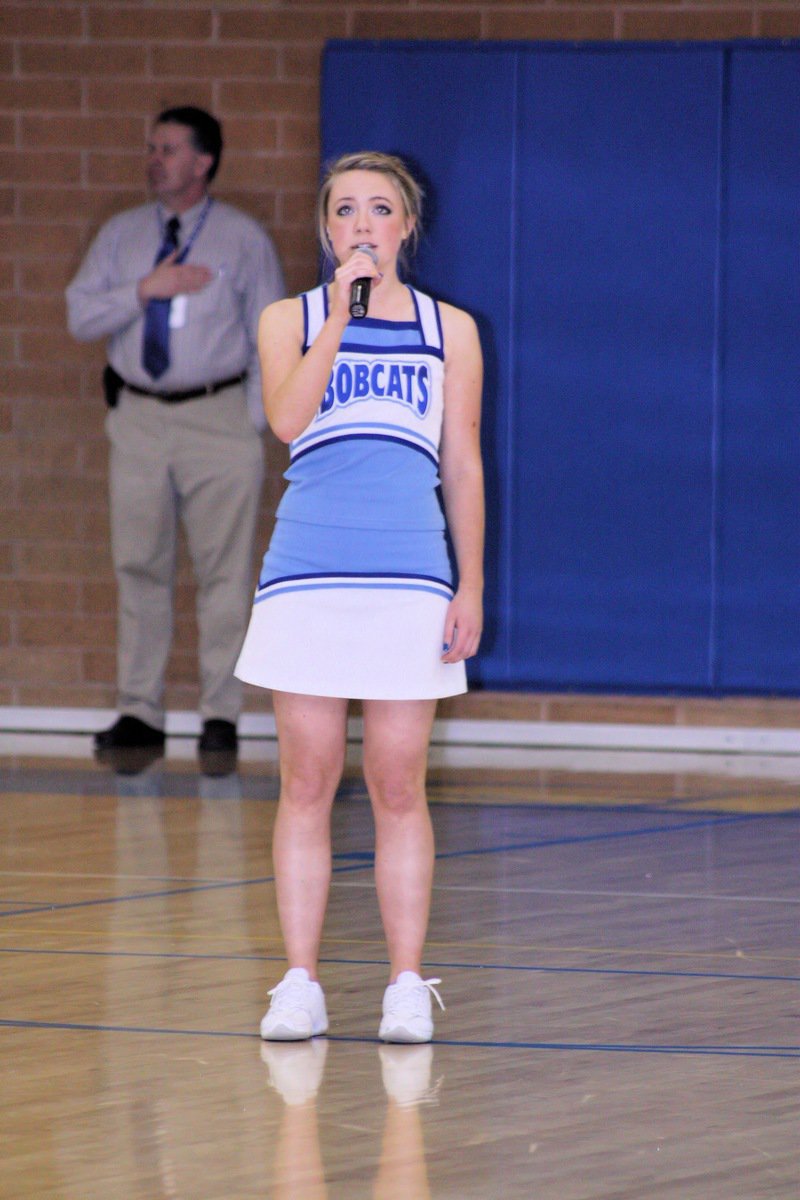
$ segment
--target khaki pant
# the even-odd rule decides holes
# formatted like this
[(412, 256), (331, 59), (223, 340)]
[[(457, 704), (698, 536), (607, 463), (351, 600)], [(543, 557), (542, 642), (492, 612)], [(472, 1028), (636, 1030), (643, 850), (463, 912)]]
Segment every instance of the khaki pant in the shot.
[(244, 387), (235, 385), (214, 395), (171, 405), (122, 390), (117, 407), (107, 413), (106, 428), (110, 442), (110, 493), (112, 552), (118, 587), (118, 709), (162, 729), (164, 724), (164, 683), (173, 630), (173, 597), (178, 526), (182, 521), (197, 583), (201, 718), (237, 719), (242, 703), (242, 684), (232, 676), (248, 621), (255, 581), (251, 557), (264, 473), (262, 440), (249, 417)]

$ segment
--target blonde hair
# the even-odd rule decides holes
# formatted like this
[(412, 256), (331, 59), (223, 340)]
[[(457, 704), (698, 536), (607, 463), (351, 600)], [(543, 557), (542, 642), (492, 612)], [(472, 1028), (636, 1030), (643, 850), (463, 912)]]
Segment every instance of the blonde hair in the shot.
[(320, 189), (317, 209), (318, 235), (327, 263), (334, 264), (336, 260), (327, 230), (327, 211), (331, 190), (336, 179), (346, 172), (359, 170), (372, 171), (384, 175), (394, 183), (400, 195), (405, 215), (412, 227), (401, 249), (400, 261), (407, 266), (407, 257), (415, 252), (419, 239), (424, 191), (401, 158), (377, 151), (364, 151), (345, 154), (327, 164)]

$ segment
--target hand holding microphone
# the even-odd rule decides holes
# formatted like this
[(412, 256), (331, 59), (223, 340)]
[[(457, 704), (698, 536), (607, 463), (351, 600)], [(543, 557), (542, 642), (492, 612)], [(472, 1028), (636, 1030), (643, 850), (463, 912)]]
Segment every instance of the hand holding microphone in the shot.
[[(367, 315), (369, 299), (372, 281), (371, 277), (362, 277), (354, 280), (351, 286), (350, 295), (349, 311), (352, 318), (361, 319)], [(356, 250), (365, 253), (372, 261), (377, 267), (377, 256), (372, 247), (366, 244), (361, 244), (356, 247)]]

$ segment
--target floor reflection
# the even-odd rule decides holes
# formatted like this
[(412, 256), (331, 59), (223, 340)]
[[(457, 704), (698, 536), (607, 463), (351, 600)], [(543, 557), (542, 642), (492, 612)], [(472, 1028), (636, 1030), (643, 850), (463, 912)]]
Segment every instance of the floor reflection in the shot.
[[(96, 763), (109, 769), (116, 775), (126, 777), (146, 775), (153, 766), (165, 759), (164, 747), (115, 747), (97, 750), (95, 754)], [(207, 751), (199, 750), (198, 755), (198, 763), (200, 778), (218, 779), (231, 777), (235, 775), (238, 765), (238, 755), (236, 751), (221, 750)]]
[[(317, 1098), (322, 1084), (329, 1048), (326, 1038), (299, 1043), (262, 1043), (261, 1056), (268, 1069), (268, 1084), (281, 1097), (284, 1107), (275, 1144), (272, 1197), (276, 1200), (325, 1200), (329, 1196), (322, 1152)], [(443, 1077), (433, 1078), (434, 1049), (431, 1045), (384, 1045), (378, 1049), (378, 1065), (386, 1098), (386, 1105), (377, 1166), (372, 1183), (372, 1200), (431, 1200), (420, 1107), (437, 1103)]]

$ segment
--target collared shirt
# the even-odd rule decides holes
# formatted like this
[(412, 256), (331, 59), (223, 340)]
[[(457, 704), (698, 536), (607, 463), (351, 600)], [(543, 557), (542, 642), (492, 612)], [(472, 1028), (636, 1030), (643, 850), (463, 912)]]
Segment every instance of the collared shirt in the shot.
[[(198, 231), (186, 262), (209, 267), (213, 278), (201, 291), (187, 295), (182, 324), (170, 330), (170, 366), (155, 384), (142, 365), (144, 310), (137, 296), (137, 282), (153, 268), (166, 219), (171, 215), (156, 201), (115, 215), (101, 228), (66, 292), (69, 330), (80, 341), (108, 338), (108, 361), (125, 381), (142, 388), (164, 391), (189, 390), (248, 372), (248, 399), (253, 419), (261, 429), (264, 425), (256, 339), (259, 314), (269, 304), (285, 295), (282, 271), (271, 239), (257, 222), (234, 207), (215, 199)], [(190, 238), (206, 206), (206, 199), (181, 215), (180, 247)]]

